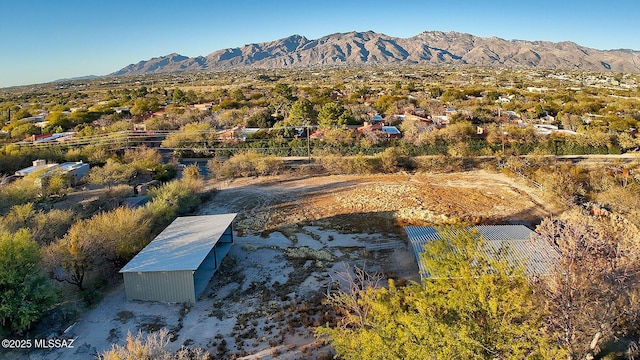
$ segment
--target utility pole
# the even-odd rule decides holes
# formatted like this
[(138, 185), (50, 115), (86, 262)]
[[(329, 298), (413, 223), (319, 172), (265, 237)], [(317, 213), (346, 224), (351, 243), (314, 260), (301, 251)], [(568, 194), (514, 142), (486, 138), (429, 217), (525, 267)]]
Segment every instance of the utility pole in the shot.
[(311, 162), (310, 142), (310, 132), (309, 127), (310, 127), (307, 123), (306, 130), (307, 144), (308, 160), (309, 165)]
[(502, 122), (500, 125), (501, 135), (502, 151), (502, 155), (504, 158), (505, 152), (505, 138), (504, 125)]

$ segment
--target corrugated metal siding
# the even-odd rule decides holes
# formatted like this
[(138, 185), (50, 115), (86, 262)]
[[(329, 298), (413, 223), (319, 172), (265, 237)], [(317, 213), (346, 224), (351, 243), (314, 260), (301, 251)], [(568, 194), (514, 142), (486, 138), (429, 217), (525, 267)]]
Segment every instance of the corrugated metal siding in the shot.
[[(165, 232), (169, 227), (163, 231), (164, 237), (156, 237), (156, 246), (148, 246), (140, 253), (147, 252), (142, 256), (138, 255), (120, 271), (124, 275), (126, 293), (128, 299), (170, 302), (195, 302), (197, 298), (204, 290), (219, 267), (222, 260), (228, 253), (233, 243), (233, 229), (230, 223), (223, 229), (220, 222), (211, 224), (213, 229), (208, 229), (209, 220), (221, 219), (230, 222), (235, 218), (236, 214), (224, 214), (219, 216), (211, 216), (180, 218), (176, 219), (174, 229), (170, 233), (174, 236), (169, 238)], [(176, 253), (195, 254), (192, 256), (179, 257)], [(189, 266), (176, 266), (176, 263), (183, 264), (189, 259)], [(182, 233), (188, 233), (187, 239), (181, 239)], [(202, 259), (197, 264), (193, 261), (197, 256)], [(176, 227), (185, 231), (174, 231)], [(168, 246), (177, 244), (181, 246)], [(215, 236), (209, 236), (213, 232)], [(191, 239), (195, 241), (185, 241)]]
[(126, 295), (128, 300), (146, 300), (168, 302), (188, 302), (195, 303), (196, 299), (195, 295), (193, 275), (193, 271), (160, 271), (156, 272), (131, 272), (123, 273), (124, 278)]
[[(559, 254), (551, 245), (536, 237), (534, 232), (522, 225), (490, 225), (488, 226), (478, 226), (470, 227), (469, 230), (476, 230), (486, 241), (485, 255), (502, 256), (513, 265), (522, 268), (528, 273), (534, 275), (549, 275), (558, 264)], [(441, 235), (436, 228), (424, 226), (407, 226), (405, 229), (418, 263), (421, 277), (428, 278), (428, 273), (420, 259), (420, 255), (424, 250), (424, 245), (431, 241), (441, 239)]]
[(527, 240), (534, 232), (523, 225), (496, 225), (492, 226), (474, 226), (469, 229), (475, 230), (488, 241), (520, 240)]
[(552, 246), (541, 239), (534, 236), (534, 237), (524, 240), (518, 240), (486, 241), (487, 249), (486, 254), (491, 255), (497, 253), (502, 255), (513, 266), (523, 269), (528, 273), (537, 276), (550, 274), (559, 264), (559, 254)]

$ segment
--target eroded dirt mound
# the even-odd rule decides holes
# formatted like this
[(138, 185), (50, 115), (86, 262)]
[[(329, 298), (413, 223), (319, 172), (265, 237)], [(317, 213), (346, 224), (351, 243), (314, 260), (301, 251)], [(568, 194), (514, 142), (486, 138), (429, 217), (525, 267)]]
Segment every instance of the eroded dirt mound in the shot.
[(360, 226), (364, 229), (374, 224), (348, 223), (361, 220), (356, 214), (377, 218), (399, 219), (402, 223), (445, 224), (464, 222), (474, 224), (485, 223), (520, 223), (531, 224), (552, 213), (554, 209), (544, 204), (537, 190), (504, 175), (482, 171), (472, 171), (463, 173), (441, 174), (403, 174), (360, 176), (323, 176), (298, 179), (284, 178), (273, 178), (259, 181), (248, 179), (237, 180), (219, 185), (222, 191), (214, 199), (214, 206), (221, 206), (242, 213), (236, 227), (241, 232), (258, 233), (303, 224), (326, 224), (330, 219), (333, 226), (349, 228)]

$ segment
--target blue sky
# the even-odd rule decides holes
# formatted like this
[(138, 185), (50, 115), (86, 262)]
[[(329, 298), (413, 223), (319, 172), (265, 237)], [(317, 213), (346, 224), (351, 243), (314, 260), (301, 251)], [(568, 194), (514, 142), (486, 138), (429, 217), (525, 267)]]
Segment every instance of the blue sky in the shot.
[(399, 37), (411, 37), (421, 32), (434, 30), (463, 32), (485, 37), (494, 36), (509, 39), (560, 41), (570, 40), (582, 45), (599, 49), (629, 48), (640, 50), (638, 23), (640, 16), (640, 4), (634, 0), (581, 1), (577, 0), (513, 0), (509, 1), (453, 0), (398, 0), (392, 1), (370, 0), (296, 0), (264, 1), (256, 0), (216, 1), (118, 0), (0, 0), (0, 87), (48, 82), (63, 78), (91, 75), (104, 75), (118, 70), (132, 63), (175, 52), (188, 56), (206, 55), (220, 49), (273, 40), (295, 34), (314, 39), (331, 33), (369, 30)]

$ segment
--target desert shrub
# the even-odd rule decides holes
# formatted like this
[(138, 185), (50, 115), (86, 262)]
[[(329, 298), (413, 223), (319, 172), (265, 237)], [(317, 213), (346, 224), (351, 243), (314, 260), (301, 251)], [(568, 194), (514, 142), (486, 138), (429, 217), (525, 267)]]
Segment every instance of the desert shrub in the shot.
[(143, 336), (141, 332), (134, 336), (128, 333), (126, 341), (126, 345), (113, 345), (111, 349), (100, 354), (98, 358), (102, 360), (126, 360), (130, 359), (145, 360), (206, 360), (210, 359), (210, 355), (206, 353), (201, 349), (197, 348), (188, 349), (184, 348), (176, 352), (172, 352), (166, 348), (170, 341), (169, 332), (164, 328), (159, 331)]
[(370, 174), (382, 170), (382, 164), (379, 157), (374, 157), (366, 156), (361, 153), (351, 156), (344, 156), (333, 150), (322, 150), (314, 152), (314, 156), (320, 164), (324, 170), (332, 174)]
[(25, 331), (49, 309), (54, 300), (50, 284), (40, 270), (41, 253), (39, 247), (31, 238), (29, 231), (24, 228), (14, 233), (6, 233), (0, 234), (0, 265), (2, 272), (0, 279), (0, 323), (2, 330), (19, 334)]
[(326, 250), (323, 249), (317, 250), (312, 249), (306, 246), (300, 246), (302, 247), (289, 248), (285, 249), (285, 256), (289, 259), (319, 260), (322, 261), (331, 261), (335, 260), (335, 256), (334, 256)]
[(133, 209), (126, 207), (121, 207), (111, 211), (103, 212), (75, 223), (63, 238), (48, 245), (44, 252), (44, 264), (51, 277), (59, 281), (76, 285), (80, 290), (84, 290), (84, 282), (86, 273), (93, 270), (106, 277), (114, 276), (116, 270), (122, 266), (150, 242), (150, 222), (147, 211), (142, 208)]
[(324, 170), (332, 174), (339, 174), (343, 173), (343, 165), (344, 157), (334, 150), (324, 149), (314, 150), (313, 156), (320, 164)]
[(146, 208), (149, 213), (153, 223), (153, 229), (163, 228), (178, 216), (187, 214), (193, 211), (201, 203), (199, 195), (201, 181), (191, 181), (184, 179), (183, 181), (175, 180), (164, 185), (149, 191), (152, 201), (147, 204)]
[(381, 153), (379, 155), (381, 170), (386, 173), (392, 173), (397, 171), (401, 169), (410, 169), (414, 167), (414, 162), (412, 158), (408, 156), (407, 152), (405, 149), (397, 147), (391, 147), (386, 149)]
[(158, 165), (162, 164), (162, 157), (160, 153), (157, 149), (153, 148), (148, 148), (143, 146), (143, 147), (131, 149), (126, 150), (123, 157), (124, 161), (129, 164), (139, 172), (144, 173), (149, 173), (153, 171)]
[(504, 163), (505, 167), (515, 173), (521, 174), (525, 172), (529, 167), (528, 161), (524, 158), (519, 156), (508, 156), (505, 161)]
[(221, 173), (223, 164), (224, 164), (223, 160), (219, 157), (216, 156), (211, 159), (207, 161), (207, 168), (209, 172), (212, 177), (216, 177)]
[(369, 174), (375, 172), (374, 161), (373, 163), (372, 158), (368, 158), (361, 154), (357, 154), (357, 155), (349, 157), (344, 158), (344, 163), (343, 173), (352, 174)]
[(19, 179), (11, 183), (0, 186), (0, 214), (5, 213), (14, 205), (23, 204), (33, 201), (37, 198), (40, 190), (39, 187), (35, 183), (34, 179), (30, 177), (24, 177), (26, 178)]
[(616, 187), (616, 183), (614, 177), (610, 175), (604, 167), (591, 168), (588, 181), (588, 187), (590, 191), (597, 193), (606, 191)]
[(182, 173), (182, 178), (189, 181), (198, 181), (203, 179), (203, 177), (200, 171), (200, 170), (196, 164), (192, 164), (185, 167)]
[(213, 159), (208, 162), (208, 169), (218, 178), (230, 178), (256, 176), (274, 175), (282, 171), (283, 167), (283, 162), (274, 155), (263, 155), (253, 150), (249, 150), (235, 155), (223, 162), (219, 159)]
[(566, 205), (575, 203), (575, 202), (579, 196), (584, 195), (584, 187), (582, 183), (578, 182), (569, 169), (565, 168), (557, 168), (553, 169), (543, 168), (538, 168), (533, 175), (534, 180), (541, 184), (544, 190), (544, 194), (549, 200), (558, 202)]
[(92, 168), (87, 176), (88, 183), (99, 185), (103, 185), (110, 188), (118, 184), (128, 183), (136, 174), (136, 169), (131, 165), (121, 163), (113, 159), (108, 159), (105, 165), (101, 167), (96, 167)]
[(176, 167), (172, 164), (162, 164), (156, 166), (153, 171), (153, 179), (163, 182), (169, 181), (176, 177), (177, 173)]
[(610, 188), (592, 195), (592, 200), (609, 208), (613, 211), (617, 212), (623, 215), (632, 223), (640, 227), (640, 209), (637, 204), (640, 204), (640, 192), (637, 186), (629, 186), (625, 187), (619, 186), (611, 186)]
[(114, 209), (121, 205), (122, 205), (123, 201), (133, 193), (133, 188), (129, 185), (124, 184), (120, 184), (109, 188), (100, 196), (100, 202), (104, 205), (103, 209), (108, 210)]
[(458, 141), (448, 147), (447, 152), (450, 155), (456, 157), (462, 157), (471, 155), (471, 150), (469, 146), (466, 142), (462, 141)]
[(434, 155), (432, 156), (423, 156), (415, 158), (416, 165), (418, 170), (428, 172), (436, 172), (434, 173), (447, 172), (460, 171), (464, 168), (463, 159), (461, 158), (456, 158), (443, 155)]
[(41, 245), (47, 245), (51, 242), (63, 236), (73, 224), (76, 220), (76, 214), (71, 210), (62, 210), (54, 209), (49, 211), (37, 210), (31, 203), (20, 205), (16, 205), (12, 207), (5, 217), (0, 217), (0, 231), (15, 232), (22, 228), (27, 228), (31, 233), (32, 240)]

